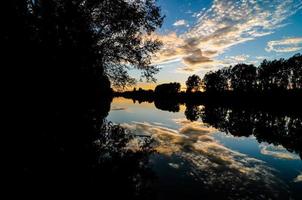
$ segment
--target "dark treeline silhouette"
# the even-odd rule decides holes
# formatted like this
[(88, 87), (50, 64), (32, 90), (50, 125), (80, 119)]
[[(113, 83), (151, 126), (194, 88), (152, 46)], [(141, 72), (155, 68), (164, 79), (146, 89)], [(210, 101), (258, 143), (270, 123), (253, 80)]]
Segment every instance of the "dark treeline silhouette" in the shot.
[(194, 75), (188, 77), (187, 81), (186, 82), (186, 89), (187, 87), (186, 92), (189, 93), (193, 92), (197, 92), (199, 91), (202, 84), (202, 82), (201, 78), (197, 75), (194, 74)]
[(115, 96), (121, 96), (138, 100), (139, 102), (146, 101), (150, 102), (163, 99), (173, 101), (180, 103), (201, 103), (214, 102), (222, 104), (244, 104), (252, 106), (265, 106), (268, 104), (277, 106), (281, 106), (297, 107), (301, 108), (300, 103), (302, 99), (302, 73), (302, 54), (297, 54), (288, 59), (282, 59), (270, 61), (264, 60), (257, 68), (253, 65), (239, 64), (218, 70), (214, 72), (210, 71), (202, 79), (197, 75), (189, 76), (186, 82), (186, 92), (180, 91), (181, 85), (178, 83), (173, 83), (163, 84), (156, 86), (155, 90), (150, 90), (146, 91), (142, 89), (132, 91), (120, 92), (115, 92)]
[(178, 94), (180, 91), (181, 85), (178, 83), (167, 83), (169, 84), (164, 84), (158, 85), (155, 89), (155, 95), (159, 96), (157, 97), (166, 96), (172, 96)]
[(264, 93), (273, 92), (293, 91), (302, 89), (302, 54), (297, 54), (288, 59), (283, 59), (275, 60), (271, 61), (265, 60), (257, 67), (253, 65), (239, 64), (225, 68), (212, 72), (207, 73), (203, 79), (204, 89), (207, 92), (220, 92), (231, 91), (235, 93), (241, 93), (260, 92)]
[[(160, 48), (161, 42), (148, 37), (156, 28), (161, 26), (163, 19), (160, 14), (160, 10), (153, 0), (139, 1), (115, 0), (11, 0), (2, 2), (0, 10), (1, 61), (8, 94), (3, 96), (12, 98), (8, 119), (12, 119), (13, 123), (9, 130), (16, 139), (9, 141), (18, 141), (11, 147), (17, 147), (18, 156), (10, 156), (17, 161), (17, 167), (23, 171), (22, 177), (10, 178), (16, 194), (56, 194), (60, 191), (76, 195), (81, 192), (88, 194), (96, 194), (105, 193), (112, 196), (120, 196), (132, 198), (133, 196), (148, 193), (139, 191), (145, 189), (144, 185), (152, 175), (149, 170), (145, 168), (149, 151), (145, 146), (139, 153), (123, 149), (124, 144), (129, 138), (123, 129), (108, 125), (109, 129), (100, 128), (106, 125), (104, 119), (108, 113), (112, 96), (111, 86), (120, 87), (134, 83), (134, 79), (129, 76), (127, 70), (131, 68), (139, 69), (147, 80), (154, 80), (153, 75), (159, 70), (151, 64), (151, 54)], [(109, 145), (121, 144), (113, 149), (103, 148), (102, 144), (96, 148), (95, 141), (100, 141)], [(109, 132), (119, 133), (119, 139), (115, 138), (113, 134), (105, 135)], [(111, 161), (100, 159), (110, 154)], [(113, 187), (118, 192), (111, 193)], [(119, 147), (120, 155), (116, 152)]]
[(140, 103), (142, 102), (146, 102), (150, 103), (154, 102), (155, 106), (160, 109), (169, 111), (174, 112), (178, 112), (179, 110), (179, 98), (175, 98), (176, 96), (178, 97), (180, 93), (180, 89), (181, 85), (178, 83), (173, 82), (175, 83), (171, 83), (161, 84), (157, 86), (156, 87), (154, 91), (150, 89), (151, 90), (145, 90), (141, 88), (138, 89), (134, 88), (133, 91), (119, 92), (115, 92), (114, 95), (116, 97), (121, 96), (127, 98), (133, 99), (134, 103), (137, 101)]

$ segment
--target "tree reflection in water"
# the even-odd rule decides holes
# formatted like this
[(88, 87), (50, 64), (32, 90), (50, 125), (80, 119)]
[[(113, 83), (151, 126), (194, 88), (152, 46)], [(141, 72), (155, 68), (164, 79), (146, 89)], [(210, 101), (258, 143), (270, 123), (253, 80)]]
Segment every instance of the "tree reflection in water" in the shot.
[(281, 145), (289, 151), (298, 153), (302, 159), (302, 134), (302, 117), (300, 112), (274, 112), (268, 111), (247, 107), (248, 108), (236, 107), (231, 107), (219, 105), (211, 105), (209, 104), (203, 107), (199, 107), (195, 105), (187, 105), (185, 115), (188, 120), (195, 121), (200, 118), (204, 122), (226, 133), (237, 137), (254, 135), (257, 138), (258, 142), (266, 142), (275, 145)]
[(99, 136), (94, 142), (98, 155), (98, 160), (97, 167), (98, 177), (109, 190), (113, 188), (118, 191), (118, 193), (109, 195), (112, 197), (116, 195), (119, 196), (135, 198), (140, 198), (148, 199), (153, 197), (151, 190), (152, 183), (155, 177), (155, 176), (150, 167), (149, 162), (149, 156), (154, 152), (153, 147), (153, 142), (152, 138), (148, 136), (136, 135), (132, 134), (130, 131), (118, 125), (114, 125), (111, 123), (106, 123), (101, 127)]
[(191, 121), (197, 121), (201, 113), (201, 110), (199, 106), (198, 105), (194, 105), (189, 103), (187, 105), (186, 103), (186, 108), (185, 113), (184, 113), (187, 119)]
[[(179, 163), (169, 163), (176, 169), (185, 173), (197, 182), (191, 188), (192, 193), (190, 197), (204, 196), (219, 198), (226, 195), (231, 198), (238, 198), (243, 197), (253, 199), (255, 193), (263, 194), (259, 199), (289, 196), (288, 189), (284, 183), (276, 178), (271, 168), (265, 166), (263, 162), (227, 148), (217, 142), (213, 136), (211, 128), (205, 126), (206, 123), (215, 128), (235, 136), (247, 136), (254, 135), (260, 142), (264, 141), (276, 145), (281, 145), (287, 149), (301, 154), (301, 118), (301, 114), (284, 112), (278, 113), (249, 108), (240, 108), (217, 105), (207, 105), (203, 106), (190, 103), (186, 104), (185, 116), (189, 120), (176, 122), (182, 126), (178, 131), (154, 124), (143, 123), (115, 125), (105, 120), (110, 108), (111, 99), (103, 102), (101, 107), (82, 111), (71, 109), (65, 113), (61, 113), (53, 119), (49, 116), (46, 121), (52, 124), (51, 129), (41, 129), (41, 133), (29, 134), (23, 140), (27, 147), (24, 150), (24, 179), (22, 183), (29, 193), (39, 190), (53, 193), (62, 190), (76, 193), (83, 191), (113, 198), (118, 197), (137, 199), (156, 199), (159, 191), (157, 186), (159, 178), (155, 172), (149, 156), (160, 155), (181, 159)], [(177, 112), (180, 104), (157, 101), (156, 108)], [(175, 191), (169, 193), (170, 197), (177, 198), (185, 193), (177, 181)], [(263, 149), (267, 154), (271, 153), (268, 146)], [(44, 123), (40, 126), (48, 127)], [(201, 119), (203, 123), (197, 120)]]
[(100, 101), (99, 105), (88, 108), (76, 109), (72, 105), (63, 112), (56, 113), (57, 116), (45, 115), (35, 117), (36, 129), (27, 134), (22, 134), (20, 139), (23, 144), (22, 158), (23, 176), (20, 183), (24, 195), (28, 194), (30, 195), (42, 193), (56, 195), (62, 192), (65, 194), (76, 195), (81, 193), (97, 195), (124, 198), (131, 197), (131, 199), (152, 198), (151, 188), (151, 184), (155, 177), (152, 171), (149, 167), (149, 155), (152, 154), (152, 146), (153, 142), (150, 137), (133, 135), (126, 129), (108, 122), (105, 119), (110, 109), (110, 104), (112, 99), (106, 97)]
[(298, 153), (302, 159), (302, 113), (300, 107), (293, 107), (289, 104), (278, 107), (274, 104), (271, 105), (243, 104), (241, 106), (239, 102), (233, 103), (228, 102), (224, 103), (217, 103), (215, 100), (213, 104), (209, 102), (200, 103), (192, 101), (184, 102), (180, 102), (174, 99), (170, 100), (167, 98), (156, 98), (147, 100), (149, 103), (154, 102), (156, 108), (161, 110), (173, 112), (180, 112), (180, 104), (185, 104), (186, 108), (184, 113), (187, 119), (191, 121), (196, 121), (199, 119), (221, 131), (234, 136), (239, 137), (243, 136), (247, 137), (253, 135), (257, 138), (258, 142), (267, 142), (274, 145), (281, 145), (289, 151)]

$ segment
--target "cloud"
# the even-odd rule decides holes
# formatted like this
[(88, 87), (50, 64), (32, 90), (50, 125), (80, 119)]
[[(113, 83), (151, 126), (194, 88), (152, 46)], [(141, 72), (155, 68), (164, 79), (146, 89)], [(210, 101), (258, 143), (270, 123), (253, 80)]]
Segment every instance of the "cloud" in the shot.
[(114, 106), (110, 109), (113, 111), (127, 110), (127, 108), (125, 107), (118, 107)]
[(227, 65), (234, 65), (240, 63), (247, 62), (248, 58), (250, 57), (249, 55), (241, 54), (242, 55), (231, 56), (227, 56), (223, 59), (223, 63)]
[[(274, 170), (266, 166), (264, 162), (250, 157), (246, 155), (230, 149), (224, 146), (215, 139), (213, 135), (218, 130), (207, 126), (201, 122), (192, 122), (182, 119), (176, 119), (175, 122), (181, 127), (178, 129), (173, 129), (151, 123), (143, 122), (137, 122), (122, 124), (131, 130), (136, 134), (143, 134), (150, 135), (156, 142), (155, 149), (160, 155), (177, 157), (179, 159), (174, 159), (173, 163), (166, 163), (176, 170), (183, 170), (181, 174), (186, 174), (196, 181), (203, 188), (207, 188), (213, 191), (217, 190), (221, 193), (225, 193), (229, 199), (234, 199), (239, 196), (245, 199), (254, 199), (255, 190), (257, 191), (259, 199), (273, 199), (282, 194), (288, 195), (287, 186), (280, 180), (274, 176)], [(183, 163), (186, 163), (186, 167), (183, 169)]]
[(186, 56), (183, 57), (183, 60), (185, 64), (192, 66), (204, 63), (209, 63), (213, 61), (208, 57), (207, 56), (203, 56), (203, 54), (201, 50), (199, 49), (195, 49), (194, 51), (190, 52), (190, 54)]
[(294, 182), (302, 182), (302, 172), (301, 174), (297, 176), (294, 180)]
[(288, 38), (280, 40), (269, 41), (267, 44), (267, 46), (266, 51), (271, 52), (271, 51), (280, 52), (290, 52), (297, 51), (302, 49), (302, 37), (298, 37), (294, 38)]
[(180, 166), (178, 165), (180, 164), (170, 163), (169, 162), (169, 166), (173, 167), (171, 168), (179, 169)]
[(186, 21), (182, 19), (183, 20), (178, 20), (172, 25), (175, 26), (186, 26), (187, 24), (187, 22)]
[(268, 58), (264, 56), (263, 56), (256, 56), (255, 58), (258, 60), (263, 60)]
[(286, 149), (279, 145), (280, 146), (276, 146), (267, 144), (262, 144), (260, 145), (261, 151), (260, 149), (261, 154), (266, 155), (268, 155), (279, 159), (296, 160), (294, 159), (298, 160), (300, 159), (298, 155), (288, 152)]
[(198, 40), (191, 38), (183, 39), (185, 38), (180, 37), (174, 32), (164, 35), (159, 35), (155, 34), (150, 37), (152, 37), (161, 40), (164, 44), (163, 48), (153, 58), (153, 64), (163, 64), (168, 62), (181, 61), (183, 64), (182, 70), (187, 71), (193, 71), (199, 68), (200, 64), (203, 64), (204, 68), (211, 68), (218, 63), (212, 60), (211, 58), (219, 53), (215, 50), (208, 50), (202, 51), (198, 46)]
[[(276, 0), (266, 0), (262, 1), (252, 0), (231, 1), (223, 0), (214, 0), (210, 8), (203, 9), (193, 15), (198, 19), (193, 27), (183, 34), (179, 35), (175, 33), (171, 33), (167, 35), (157, 35), (158, 39), (163, 39), (164, 47), (162, 51), (153, 59), (158, 63), (173, 59), (181, 59), (183, 64), (182, 70), (195, 72), (206, 68), (210, 69), (217, 65), (224, 66), (225, 63), (214, 58), (223, 53), (231, 47), (263, 36), (271, 34), (278, 28), (285, 26), (285, 20), (302, 8), (302, 2), (295, 0), (286, 0), (282, 1)], [(293, 49), (285, 49), (288, 50), (295, 50)], [(297, 49), (299, 47), (293, 47)]]

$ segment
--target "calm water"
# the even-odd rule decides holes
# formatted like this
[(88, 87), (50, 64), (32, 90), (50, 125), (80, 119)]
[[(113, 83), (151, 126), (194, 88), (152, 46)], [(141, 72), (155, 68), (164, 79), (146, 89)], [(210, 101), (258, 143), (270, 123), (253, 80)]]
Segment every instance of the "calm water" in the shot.
[[(236, 110), (220, 107), (192, 106), (178, 105), (171, 110), (179, 112), (170, 112), (159, 109), (152, 103), (135, 103), (131, 100), (122, 98), (114, 98), (107, 120), (119, 124), (131, 130), (134, 134), (151, 136), (154, 140), (154, 151), (148, 156), (147, 167), (153, 178), (141, 177), (141, 185), (147, 184), (155, 199), (179, 199), (183, 198), (190, 199), (196, 198), (211, 199), (215, 198), (242, 199), (302, 199), (302, 173), (301, 150), (300, 144), (301, 140), (301, 117), (281, 112), (272, 114), (253, 110)], [(135, 148), (135, 141), (130, 145)]]

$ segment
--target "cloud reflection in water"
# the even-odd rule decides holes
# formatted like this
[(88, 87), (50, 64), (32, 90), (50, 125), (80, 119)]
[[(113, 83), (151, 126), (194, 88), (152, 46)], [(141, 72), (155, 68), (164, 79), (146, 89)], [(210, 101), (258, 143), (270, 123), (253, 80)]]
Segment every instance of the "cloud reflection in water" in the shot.
[(260, 145), (261, 150), (261, 154), (266, 155), (267, 155), (280, 159), (294, 160), (298, 160), (300, 159), (299, 156), (293, 153), (288, 152), (285, 148), (280, 145), (276, 146), (270, 144), (264, 143)]
[[(199, 183), (201, 188), (213, 192), (218, 192), (231, 199), (240, 197), (246, 199), (273, 199), (289, 196), (288, 187), (274, 175), (275, 170), (266, 166), (264, 162), (250, 157), (246, 155), (230, 149), (224, 146), (215, 139), (212, 135), (218, 130), (207, 126), (201, 122), (191, 122), (187, 120), (178, 119), (174, 121), (181, 126), (178, 130), (164, 127), (157, 124), (144, 122), (134, 122), (130, 124), (125, 123), (123, 126), (131, 130), (136, 134), (140, 134), (151, 135), (157, 142), (155, 149), (159, 154), (167, 156), (175, 156), (180, 158), (183, 162), (179, 163), (167, 163), (173, 168), (177, 170), (184, 170), (186, 174)], [(189, 164), (185, 168), (181, 166), (184, 162)], [(257, 198), (254, 194), (258, 194)]]

